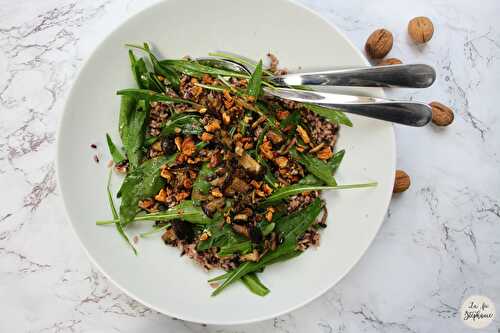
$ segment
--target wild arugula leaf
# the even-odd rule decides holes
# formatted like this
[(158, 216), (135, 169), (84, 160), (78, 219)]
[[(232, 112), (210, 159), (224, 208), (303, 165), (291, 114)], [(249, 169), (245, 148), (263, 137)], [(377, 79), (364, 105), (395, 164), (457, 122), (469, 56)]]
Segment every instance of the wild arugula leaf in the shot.
[(204, 163), (201, 168), (199, 173), (193, 185), (192, 190), (192, 200), (202, 200), (208, 193), (211, 187), (211, 185), (207, 179), (207, 177), (211, 176), (215, 174), (215, 168), (208, 168), (208, 163)]
[(338, 124), (342, 124), (347, 126), (352, 127), (352, 123), (350, 120), (342, 111), (335, 109), (325, 107), (314, 104), (304, 103), (303, 105), (309, 110), (321, 116), (330, 121)]
[(161, 188), (165, 185), (165, 181), (160, 175), (160, 168), (167, 162), (168, 158), (164, 156), (160, 156), (146, 161), (142, 164), (128, 173), (123, 182), (119, 192), (120, 192), (122, 199), (120, 209), (120, 220), (122, 225), (125, 225), (133, 221), (138, 211), (138, 204), (139, 200), (150, 197), (158, 193)]
[(270, 291), (259, 279), (255, 273), (250, 273), (242, 277), (242, 281), (249, 290), (253, 293), (259, 296), (263, 296), (267, 295)]
[(123, 95), (133, 97), (139, 100), (159, 101), (169, 103), (181, 103), (188, 104), (196, 106), (200, 106), (197, 103), (179, 98), (168, 96), (167, 95), (150, 90), (146, 89), (124, 89), (117, 91), (116, 95)]
[(290, 153), (298, 162), (305, 166), (305, 167), (309, 172), (329, 186), (336, 186), (337, 184), (335, 179), (333, 175), (332, 168), (325, 162), (312, 156), (298, 152), (295, 150), (291, 150)]
[(203, 65), (195, 61), (189, 60), (180, 60), (166, 59), (159, 62), (161, 66), (174, 68), (176, 71), (181, 72), (187, 75), (196, 77), (200, 78), (204, 74), (208, 74), (214, 76), (220, 75), (223, 76), (235, 77), (244, 78), (248, 78), (249, 75), (228, 70)]
[(262, 78), (262, 60), (260, 60), (255, 68), (255, 69), (248, 83), (248, 87), (247, 89), (248, 95), (255, 97), (257, 99), (259, 96), (261, 92)]
[(260, 202), (262, 204), (267, 204), (282, 200), (294, 195), (305, 192), (313, 191), (330, 190), (352, 189), (359, 188), (375, 187), (378, 184), (375, 182), (367, 182), (369, 183), (353, 184), (342, 185), (332, 186), (327, 186), (311, 185), (297, 184), (291, 185), (280, 188), (274, 191), (271, 196)]
[(176, 130), (177, 128), (181, 130), (181, 133), (186, 134), (197, 135), (203, 133), (203, 128), (202, 124), (198, 115), (191, 114), (177, 113), (172, 116), (164, 125), (162, 129), (162, 135), (166, 136), (170, 136), (177, 133)]
[(148, 72), (146, 64), (143, 58), (141, 58), (137, 60), (132, 50), (129, 50), (129, 57), (131, 64), (132, 72), (139, 88), (144, 89), (148, 89), (149, 87), (149, 83), (147, 77)]
[(137, 255), (137, 252), (135, 248), (130, 241), (128, 237), (123, 229), (122, 225), (118, 217), (118, 214), (115, 207), (112, 196), (110, 187), (112, 172), (110, 168), (108, 179), (107, 188), (107, 194), (109, 203), (113, 217), (115, 221), (114, 223), (118, 232), (122, 237), (129, 245), (132, 249), (135, 255)]
[(113, 160), (113, 162), (117, 164), (122, 162), (126, 159), (125, 158), (123, 155), (115, 145), (112, 140), (108, 133), (106, 136), (108, 147), (109, 150)]

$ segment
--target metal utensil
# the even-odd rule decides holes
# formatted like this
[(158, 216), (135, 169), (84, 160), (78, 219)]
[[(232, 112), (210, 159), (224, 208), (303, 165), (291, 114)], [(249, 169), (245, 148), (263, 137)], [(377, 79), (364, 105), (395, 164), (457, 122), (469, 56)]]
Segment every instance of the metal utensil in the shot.
[[(393, 65), (370, 67), (366, 67), (346, 68), (315, 72), (303, 73), (297, 73), (275, 76), (269, 79), (271, 82), (278, 86), (318, 85), (327, 86), (348, 86), (371, 87), (395, 87), (418, 88), (425, 88), (431, 86), (434, 82), (436, 78), (436, 73), (432, 66), (421, 64), (401, 64), (399, 65)], [(246, 65), (230, 60), (215, 58), (199, 58), (199, 62), (210, 66), (222, 68), (244, 73), (249, 73), (251, 72)]]
[(406, 125), (419, 127), (425, 125), (431, 121), (432, 117), (431, 107), (426, 104), (418, 102), (395, 100), (375, 97), (350, 95), (330, 93), (283, 88), (266, 88), (263, 90), (268, 94), (282, 98), (304, 103), (314, 103), (328, 108), (339, 109), (345, 112)]
[[(335, 109), (340, 109), (345, 112), (411, 126), (423, 126), (430, 122), (432, 118), (432, 112), (430, 107), (426, 104), (417, 102), (393, 100), (373, 97), (348, 95), (322, 92), (283, 88), (263, 88), (266, 93), (275, 96), (300, 102), (312, 103)], [(239, 63), (228, 60), (215, 58), (198, 58), (197, 61), (206, 65), (218, 68), (231, 70), (242, 73), (249, 74), (251, 73), (247, 67)]]

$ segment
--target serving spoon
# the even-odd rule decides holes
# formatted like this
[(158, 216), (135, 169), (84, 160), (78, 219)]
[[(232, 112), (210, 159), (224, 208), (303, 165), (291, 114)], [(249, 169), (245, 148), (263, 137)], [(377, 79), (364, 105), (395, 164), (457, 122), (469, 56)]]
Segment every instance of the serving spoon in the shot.
[[(285, 88), (264, 88), (265, 93), (273, 96), (305, 103), (312, 103), (329, 108), (336, 109), (340, 109), (345, 112), (405, 125), (419, 127), (428, 124), (432, 118), (432, 114), (431, 107), (426, 104), (418, 102), (397, 100), (374, 97), (360, 96), (340, 94)], [(251, 75), (250, 70), (245, 66), (239, 63), (225, 59), (213, 58), (198, 58), (197, 61), (202, 64), (218, 68), (234, 71)], [(399, 67), (403, 65), (390, 65), (382, 67)], [(349, 70), (345, 69), (343, 73), (346, 76)], [(373, 73), (377, 71), (379, 67), (375, 67), (375, 71), (365, 73)], [(344, 78), (342, 82), (346, 82), (350, 79)], [(432, 67), (425, 65), (417, 65), (429, 67), (433, 71)], [(311, 72), (304, 75), (314, 75)], [(312, 80), (310, 76), (308, 80)]]

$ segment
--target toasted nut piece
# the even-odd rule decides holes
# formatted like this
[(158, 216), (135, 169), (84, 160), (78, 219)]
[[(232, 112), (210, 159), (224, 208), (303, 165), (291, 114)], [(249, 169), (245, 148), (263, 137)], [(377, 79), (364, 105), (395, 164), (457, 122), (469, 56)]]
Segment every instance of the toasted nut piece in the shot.
[(255, 97), (250, 95), (247, 95), (243, 98), (245, 98), (247, 102), (251, 103), (255, 102)]
[(263, 190), (266, 195), (270, 195), (272, 192), (273, 190), (266, 182), (262, 187)]
[(386, 58), (388, 59), (384, 59), (377, 63), (378, 66), (393, 65), (402, 64), (402, 61), (396, 58)]
[(191, 180), (189, 178), (185, 178), (183, 181), (183, 187), (186, 189), (191, 189), (193, 184)]
[(296, 145), (296, 150), (300, 152), (304, 152), (305, 149), (306, 148), (300, 145)]
[(409, 21), (408, 28), (408, 32), (411, 38), (415, 43), (420, 44), (428, 42), (432, 38), (434, 31), (433, 23), (430, 19), (426, 17), (420, 16), (421, 17), (416, 17)]
[(189, 193), (187, 192), (180, 192), (175, 195), (175, 197), (177, 201), (181, 201), (185, 199), (189, 196)]
[(330, 147), (328, 146), (319, 151), (317, 155), (319, 159), (323, 160), (327, 160), (331, 158), (333, 155), (333, 153)]
[(277, 116), (278, 120), (282, 120), (286, 119), (289, 115), (290, 113), (288, 111), (284, 110), (278, 110), (276, 113), (276, 118)]
[(272, 160), (274, 157), (272, 150), (272, 146), (270, 142), (265, 140), (260, 146), (259, 149), (261, 153), (265, 157), (270, 160)]
[(309, 136), (305, 130), (305, 129), (298, 125), (297, 127), (297, 131), (300, 136), (304, 142), (305, 144), (309, 144), (310, 140)]
[(393, 193), (398, 193), (406, 191), (410, 186), (411, 183), (410, 178), (406, 172), (402, 170), (396, 170), (395, 181), (393, 191)]
[(214, 136), (214, 135), (207, 132), (203, 132), (201, 136), (201, 140), (205, 142), (209, 142), (213, 140)]
[(267, 137), (270, 139), (273, 144), (278, 144), (282, 142), (283, 142), (283, 137), (274, 131), (273, 132), (272, 130), (267, 133)]
[(159, 193), (155, 196), (155, 200), (161, 202), (166, 202), (167, 194), (167, 192), (162, 188)]
[(265, 192), (264, 192), (260, 190), (255, 190), (255, 192), (258, 196), (263, 197), (267, 196), (266, 195)]
[(282, 168), (286, 167), (288, 163), (288, 159), (287, 158), (283, 156), (280, 156), (275, 159), (275, 163), (281, 168)]
[(196, 150), (196, 148), (193, 139), (190, 137), (188, 137), (184, 140), (183, 141), (181, 147), (181, 152), (187, 156), (191, 156)]
[(207, 232), (203, 232), (200, 236), (199, 240), (200, 239), (202, 241), (204, 241), (208, 239), (209, 238), (209, 234)]
[(236, 155), (241, 157), (245, 152), (242, 146), (241, 142), (238, 142), (235, 148), (235, 151)]
[(245, 150), (249, 150), (249, 149), (253, 148), (254, 144), (253, 146), (253, 143), (248, 142), (246, 143), (245, 143), (243, 147)]
[(243, 255), (239, 258), (243, 261), (251, 261), (256, 262), (260, 259), (258, 251), (255, 249), (254, 248), (253, 252)]
[(259, 174), (262, 170), (262, 166), (254, 159), (248, 154), (246, 152), (238, 159), (240, 163), (246, 170), (251, 172), (254, 174)]
[(172, 179), (173, 175), (167, 168), (163, 168), (160, 173), (161, 177), (162, 177), (168, 180), (169, 182)]
[(173, 241), (177, 239), (177, 238), (173, 229), (174, 228), (169, 228), (163, 233), (162, 237), (162, 240), (166, 243), (172, 242)]
[(370, 35), (366, 42), (365, 46), (365, 50), (369, 57), (375, 59), (380, 59), (386, 56), (392, 48), (393, 44), (393, 37), (391, 32), (385, 29), (377, 29)]
[(226, 112), (222, 112), (222, 119), (224, 124), (226, 125), (230, 124), (231, 120), (231, 119), (230, 115)]
[(268, 207), (266, 211), (265, 216), (266, 220), (270, 222), (272, 221), (273, 214), (275, 211), (276, 210), (272, 207)]
[(183, 141), (181, 137), (176, 137), (174, 140), (174, 142), (178, 150), (181, 151), (181, 149), (182, 141)]
[(234, 216), (234, 220), (237, 221), (246, 221), (248, 220), (248, 216), (244, 214), (237, 214)]
[(259, 182), (255, 180), (252, 180), (250, 183), (250, 185), (256, 189), (259, 189), (262, 184), (262, 182)]
[(219, 198), (223, 197), (223, 195), (219, 188), (217, 187), (216, 187), (211, 190), (211, 193), (214, 197)]
[(260, 117), (253, 123), (251, 127), (254, 128), (255, 128), (265, 121), (266, 121), (267, 117), (263, 116)]
[(208, 108), (203, 107), (199, 109), (198, 108), (198, 112), (201, 114), (202, 114), (206, 113), (207, 109)]
[(438, 102), (434, 101), (429, 104), (431, 106), (432, 110), (432, 122), (437, 125), (440, 126), (447, 126), (451, 124), (453, 122), (454, 118), (454, 114), (452, 110), (448, 107)]
[(253, 118), (252, 116), (244, 116), (243, 121), (247, 124), (251, 123), (250, 122)]
[(151, 208), (154, 204), (154, 201), (151, 199), (145, 199), (140, 201), (139, 202), (139, 207), (143, 209), (147, 209)]
[(212, 133), (220, 129), (220, 121), (217, 119), (213, 119), (205, 126), (204, 127), (207, 132), (212, 132)]
[(205, 73), (202, 78), (202, 82), (205, 84), (209, 84), (213, 83), (214, 80), (213, 79), (211, 76)]
[(203, 89), (202, 87), (198, 86), (193, 86), (191, 89), (191, 91), (194, 97), (197, 97), (202, 93)]

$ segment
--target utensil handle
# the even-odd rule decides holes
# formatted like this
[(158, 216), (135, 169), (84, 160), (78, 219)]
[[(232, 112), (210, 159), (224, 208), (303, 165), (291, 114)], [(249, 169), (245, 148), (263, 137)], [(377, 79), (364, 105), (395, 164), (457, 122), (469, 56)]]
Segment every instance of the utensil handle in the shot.
[(394, 65), (341, 69), (310, 73), (300, 73), (277, 76), (272, 79), (274, 83), (281, 86), (308, 85), (339, 86), (381, 87), (396, 87), (419, 88), (425, 88), (431, 86), (435, 80), (436, 76), (436, 72), (431, 66), (423, 64), (402, 64)]
[(336, 109), (339, 109), (347, 113), (357, 114), (363, 116), (410, 126), (419, 127), (426, 125), (432, 120), (432, 112), (431, 107), (423, 103), (399, 101), (387, 101), (385, 102), (349, 104), (319, 104), (319, 105)]

